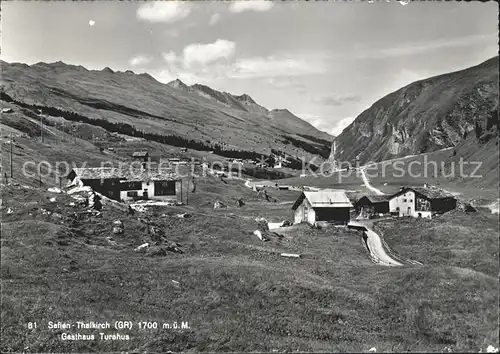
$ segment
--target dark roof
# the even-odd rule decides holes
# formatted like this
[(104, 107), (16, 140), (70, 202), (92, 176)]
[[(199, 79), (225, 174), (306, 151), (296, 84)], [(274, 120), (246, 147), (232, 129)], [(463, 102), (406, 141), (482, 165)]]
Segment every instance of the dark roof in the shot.
[(429, 198), (430, 199), (437, 199), (444, 198), (453, 197), (453, 195), (441, 189), (436, 187), (431, 186), (426, 188), (424, 187), (411, 187), (411, 189)]
[(118, 179), (124, 181), (164, 181), (179, 180), (179, 176), (170, 169), (141, 169), (130, 167), (116, 168), (106, 168), (102, 167), (96, 168), (74, 168), (69, 175), (74, 172), (81, 180), (102, 179)]
[(386, 202), (390, 199), (390, 196), (388, 195), (369, 195), (365, 196), (369, 201), (373, 203)]
[(132, 157), (143, 157), (148, 156), (148, 151), (137, 151), (132, 154)]
[(404, 188), (400, 191), (391, 196), (390, 198), (392, 198), (408, 191), (411, 190), (427, 198), (428, 199), (434, 199), (451, 198), (455, 197), (452, 194), (434, 186), (431, 186), (427, 187), (406, 187)]

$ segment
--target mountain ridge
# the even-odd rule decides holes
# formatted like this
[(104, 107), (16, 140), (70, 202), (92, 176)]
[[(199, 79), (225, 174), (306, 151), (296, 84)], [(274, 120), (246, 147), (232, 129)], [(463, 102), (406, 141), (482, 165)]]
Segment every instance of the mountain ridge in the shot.
[(271, 151), (281, 151), (289, 155), (311, 159), (318, 154), (324, 156), (325, 147), (329, 149), (333, 137), (317, 129), (309, 123), (290, 113), (288, 125), (282, 123), (277, 114), (259, 105), (247, 94), (235, 95), (220, 92), (203, 85), (195, 85), (188, 87), (179, 80), (176, 87), (158, 81), (148, 74), (136, 74), (128, 70), (124, 72), (109, 69), (95, 70), (87, 70), (82, 66), (70, 65), (59, 62), (50, 64), (40, 63), (30, 65), (19, 63), (7, 63), (1, 60), (2, 78), (2, 91), (13, 100), (27, 105), (51, 108), (53, 112), (64, 111), (84, 117), (90, 122), (106, 121), (115, 125), (125, 124), (140, 132), (183, 137), (209, 146), (214, 145), (221, 146), (225, 149), (246, 151), (269, 155)]
[(491, 130), (498, 120), (494, 114), (498, 109), (498, 56), (475, 66), (465, 69), (432, 77), (414, 82), (384, 96), (359, 115), (335, 140), (337, 144), (337, 159), (346, 160), (358, 159), (362, 162), (375, 161), (408, 155), (429, 152), (458, 145), (467, 133), (476, 130)]

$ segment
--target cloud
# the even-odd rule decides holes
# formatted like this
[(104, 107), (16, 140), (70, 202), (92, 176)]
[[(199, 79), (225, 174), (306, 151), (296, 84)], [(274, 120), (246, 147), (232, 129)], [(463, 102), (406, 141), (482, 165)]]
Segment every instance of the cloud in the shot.
[(233, 1), (229, 7), (230, 12), (239, 13), (245, 11), (267, 11), (272, 8), (274, 4), (270, 1), (261, 0), (243, 1), (239, 0), (237, 1)]
[(167, 63), (172, 64), (176, 62), (179, 59), (175, 52), (171, 51), (170, 51), (166, 53), (162, 53), (162, 55), (164, 59)]
[(235, 50), (235, 43), (230, 41), (221, 39), (217, 39), (214, 43), (204, 44), (190, 44), (184, 48), (183, 53), (184, 65), (187, 67), (198, 64), (205, 65), (223, 58), (228, 59), (234, 54)]
[(329, 117), (313, 114), (303, 113), (296, 115), (299, 117), (309, 122), (318, 129), (326, 132), (330, 134), (335, 136), (339, 136), (343, 130), (348, 126), (354, 121), (355, 117), (346, 117), (333, 123), (331, 117)]
[(186, 2), (182, 1), (154, 1), (141, 5), (137, 10), (137, 17), (144, 20), (152, 22), (167, 22), (165, 23), (174, 22), (180, 20), (186, 17), (190, 14), (191, 10), (191, 5)]
[(235, 78), (256, 78), (277, 77), (281, 76), (288, 77), (322, 73), (326, 71), (326, 68), (322, 62), (309, 60), (304, 58), (297, 58), (282, 56), (270, 56), (268, 57), (263, 57), (243, 58), (236, 61), (228, 74), (228, 77)]
[(489, 35), (472, 35), (456, 38), (443, 38), (432, 41), (406, 44), (401, 44), (395, 47), (391, 47), (376, 49), (363, 49), (349, 54), (350, 56), (354, 56), (359, 59), (379, 59), (410, 56), (427, 53), (431, 51), (448, 49), (453, 48), (464, 47), (491, 42), (492, 37)]
[(166, 36), (173, 37), (178, 37), (179, 35), (179, 30), (174, 28), (175, 29), (169, 29), (164, 32)]
[(304, 93), (306, 90), (306, 85), (301, 82), (297, 81), (298, 80), (294, 77), (272, 77), (265, 80), (266, 83), (271, 86), (278, 89), (282, 89), (293, 90), (297, 92)]
[(313, 103), (315, 103), (327, 106), (337, 106), (335, 107), (341, 106), (347, 103), (358, 102), (361, 100), (361, 97), (357, 95), (340, 96), (332, 95), (326, 95), (328, 96), (314, 97), (312, 100)]
[(209, 21), (209, 25), (214, 25), (220, 21), (221, 17), (221, 15), (217, 13), (213, 14), (212, 14)]
[(129, 64), (134, 67), (139, 67), (144, 66), (150, 63), (151, 63), (152, 59), (150, 57), (142, 55), (139, 55), (134, 57), (129, 60)]

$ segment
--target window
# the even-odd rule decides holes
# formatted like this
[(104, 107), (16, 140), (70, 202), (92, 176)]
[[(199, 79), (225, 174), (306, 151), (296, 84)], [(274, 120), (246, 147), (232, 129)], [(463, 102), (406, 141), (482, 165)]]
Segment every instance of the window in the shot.
[(411, 199), (408, 201), (411, 203), (414, 201)]
[(138, 194), (137, 191), (129, 191), (128, 193), (127, 191), (127, 196), (130, 197), (137, 197)]
[(406, 203), (407, 201), (407, 199), (403, 199), (403, 202)]
[(142, 183), (140, 182), (128, 182), (126, 183), (122, 183), (121, 189), (124, 190), (141, 190), (142, 188)]
[(176, 195), (176, 182), (174, 181), (157, 181), (159, 182), (154, 182), (154, 195), (157, 196), (172, 196)]

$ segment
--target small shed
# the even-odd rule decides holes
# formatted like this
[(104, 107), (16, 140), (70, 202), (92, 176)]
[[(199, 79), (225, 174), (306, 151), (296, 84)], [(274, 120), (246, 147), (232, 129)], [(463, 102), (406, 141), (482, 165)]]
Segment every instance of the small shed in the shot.
[(379, 195), (373, 196), (375, 195), (367, 195), (369, 196), (364, 196), (357, 201), (354, 205), (357, 213), (364, 217), (369, 217), (373, 215), (382, 214), (389, 214), (389, 200), (390, 196)]
[(323, 190), (319, 191), (304, 191), (297, 200), (292, 207), (294, 211), (294, 224), (306, 222), (312, 225), (319, 221), (337, 224), (347, 224), (350, 219), (350, 210), (353, 206), (344, 191), (338, 190)]
[(134, 151), (132, 155), (133, 159), (137, 160), (141, 160), (145, 162), (147, 162), (148, 161), (149, 155), (148, 151)]

